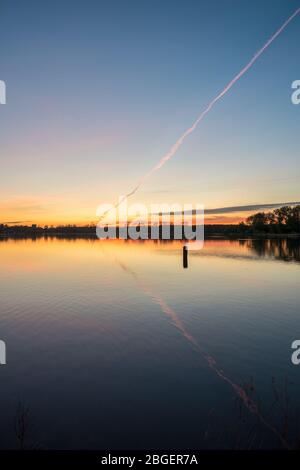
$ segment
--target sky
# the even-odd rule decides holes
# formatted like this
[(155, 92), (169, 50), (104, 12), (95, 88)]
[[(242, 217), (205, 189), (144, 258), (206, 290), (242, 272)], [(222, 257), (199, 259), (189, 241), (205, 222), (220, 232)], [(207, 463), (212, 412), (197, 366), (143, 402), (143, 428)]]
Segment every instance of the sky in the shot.
[[(134, 187), (139, 179), (153, 167), (197, 117), (209, 102), (239, 71), (253, 55), (300, 5), (298, 0), (56, 0), (51, 2), (0, 0), (0, 79), (5, 80), (7, 89), (7, 105), (0, 105), (0, 222), (36, 223), (41, 224), (74, 223), (83, 224), (97, 221), (96, 210), (101, 203), (113, 203)], [(149, 178), (131, 200), (135, 203), (153, 204), (157, 203), (202, 204), (208, 209), (300, 201), (300, 168), (299, 143), (300, 107), (291, 103), (291, 83), (300, 78), (299, 55), (300, 16), (298, 16), (249, 71), (215, 107), (193, 134), (189, 136), (174, 158)], [(213, 222), (237, 222), (245, 216), (244, 212), (225, 213), (209, 215)]]

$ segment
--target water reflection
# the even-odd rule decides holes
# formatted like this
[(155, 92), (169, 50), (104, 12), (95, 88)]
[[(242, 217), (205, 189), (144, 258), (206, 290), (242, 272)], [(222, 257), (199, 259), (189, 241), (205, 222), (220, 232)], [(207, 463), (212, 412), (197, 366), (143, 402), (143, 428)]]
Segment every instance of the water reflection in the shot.
[(269, 240), (253, 240), (241, 241), (238, 243), (242, 244), (246, 243), (250, 249), (254, 251), (258, 256), (262, 257), (273, 258), (278, 260), (287, 261), (293, 261), (300, 262), (300, 243), (299, 239), (287, 239), (275, 240), (271, 239)]
[[(203, 250), (196, 251), (191, 254), (210, 256), (217, 256), (235, 258), (263, 258), (289, 262), (300, 262), (300, 238), (279, 238), (277, 239), (206, 239)], [(187, 251), (184, 247), (185, 242), (170, 240), (140, 240), (136, 241), (128, 240), (107, 240), (101, 241), (96, 238), (91, 238), (87, 236), (58, 236), (48, 237), (25, 236), (12, 238), (6, 237), (0, 237), (0, 243), (9, 243), (27, 241), (33, 242), (42, 241), (46, 242), (65, 241), (74, 242), (78, 241), (105, 244), (115, 244), (115, 246), (125, 245), (146, 246), (155, 246), (167, 250), (169, 249), (173, 251), (177, 249), (182, 252), (182, 261), (183, 268), (188, 268), (188, 255)]]
[(188, 254), (192, 256), (194, 254), (202, 256), (215, 256), (224, 258), (253, 260), (258, 259), (274, 260), (288, 262), (300, 262), (300, 239), (269, 239), (265, 240), (259, 239), (241, 239), (239, 240), (206, 240), (204, 249), (198, 252)]
[[(280, 442), (283, 448), (289, 449), (290, 445), (281, 433), (264, 415), (260, 410), (259, 406), (247, 391), (246, 387), (243, 387), (226, 374), (223, 369), (221, 369), (215, 357), (203, 349), (193, 334), (188, 331), (176, 312), (158, 293), (153, 291), (140, 277), (125, 264), (116, 258), (115, 259), (116, 263), (128, 274), (134, 278), (137, 286), (145, 295), (150, 297), (151, 301), (159, 306), (164, 315), (168, 317), (173, 325), (193, 348), (204, 360), (216, 376), (222, 380), (225, 384), (229, 385), (238, 399), (251, 414), (255, 415), (259, 423), (260, 423), (269, 431), (275, 435)], [(188, 268), (187, 261), (188, 251), (185, 245), (183, 248), (183, 258), (184, 268)]]
[[(0, 369), (2, 389), (0, 435), (2, 448), (14, 446), (12, 426), (18, 403), (23, 400), (31, 409), (34, 423), (43, 445), (49, 448), (193, 448), (208, 448), (207, 430), (212, 412), (222, 425), (238, 432), (239, 419), (232, 410), (234, 400), (242, 400), (249, 424), (254, 433), (268, 433), (262, 445), (257, 436), (250, 445), (257, 448), (284, 445), (281, 436), (289, 442), (295, 442), (296, 432), (292, 426), (289, 436), (276, 434), (276, 429), (282, 429), (280, 412), (270, 419), (269, 410), (273, 402), (271, 378), (289, 378), (294, 384), (290, 392), (292, 414), (296, 416), (300, 403), (298, 391), (300, 386), (299, 369), (290, 363), (291, 342), (299, 336), (299, 242), (295, 240), (235, 240), (215, 239), (207, 240), (203, 250), (189, 252), (189, 268), (183, 272), (182, 261), (183, 242), (105, 240), (78, 238), (73, 240), (60, 238), (26, 239), (22, 240), (8, 239), (0, 243), (0, 308), (1, 338), (5, 340), (8, 350), (8, 365)], [(219, 442), (211, 436), (211, 448), (226, 447), (228, 439), (223, 435)], [(243, 384), (251, 382), (251, 387), (245, 388)], [(243, 432), (247, 440), (248, 427)]]

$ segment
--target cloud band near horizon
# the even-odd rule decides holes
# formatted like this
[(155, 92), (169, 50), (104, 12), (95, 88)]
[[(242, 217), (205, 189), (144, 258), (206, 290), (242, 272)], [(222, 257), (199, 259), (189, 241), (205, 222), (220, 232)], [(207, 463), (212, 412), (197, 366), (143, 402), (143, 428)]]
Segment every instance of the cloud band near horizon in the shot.
[[(285, 206), (293, 206), (300, 205), (300, 202), (281, 202), (279, 203), (271, 203), (252, 205), (237, 206), (227, 207), (208, 209), (204, 209), (205, 214), (225, 214), (234, 213), (249, 212), (266, 209), (273, 209)], [(197, 211), (193, 210), (189, 210), (184, 213), (187, 215), (194, 215)], [(182, 215), (182, 212), (178, 211), (174, 211), (174, 215)]]

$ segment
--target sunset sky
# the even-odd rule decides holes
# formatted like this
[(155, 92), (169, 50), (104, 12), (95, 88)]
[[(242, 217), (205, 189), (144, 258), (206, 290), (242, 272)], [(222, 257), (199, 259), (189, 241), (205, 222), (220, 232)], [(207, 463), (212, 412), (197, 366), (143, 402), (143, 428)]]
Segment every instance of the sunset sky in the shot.
[[(152, 167), (194, 121), (206, 105), (239, 71), (300, 4), (294, 0), (102, 0), (55, 0), (51, 2), (0, 0), (0, 79), (5, 80), (7, 88), (7, 105), (0, 105), (0, 154), (1, 162), (0, 185), (0, 222), (36, 223), (43, 224), (95, 222), (97, 205), (105, 202), (112, 203), (135, 186), (140, 177)], [(300, 17), (297, 17), (251, 69), (213, 110), (184, 144), (174, 158), (148, 180), (131, 201), (143, 203), (198, 203), (210, 208), (300, 201), (300, 174), (299, 141), (300, 107), (291, 104), (291, 83), (300, 78), (299, 57)], [(210, 214), (211, 222), (237, 222), (247, 214), (242, 212)]]

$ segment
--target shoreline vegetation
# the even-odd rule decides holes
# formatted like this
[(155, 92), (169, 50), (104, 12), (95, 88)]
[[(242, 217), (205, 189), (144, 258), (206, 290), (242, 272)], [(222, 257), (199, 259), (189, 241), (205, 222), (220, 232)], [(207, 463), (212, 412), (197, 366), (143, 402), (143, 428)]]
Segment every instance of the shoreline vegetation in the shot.
[[(300, 206), (285, 206), (270, 212), (259, 212), (247, 218), (246, 221), (239, 224), (208, 224), (204, 226), (205, 238), (268, 238), (300, 238)], [(12, 225), (0, 223), (0, 238), (39, 238), (43, 237), (74, 238), (86, 238), (97, 239), (96, 229), (96, 225), (92, 224), (84, 226), (69, 225), (47, 226), (49, 225), (41, 226), (35, 224), (29, 225)], [(179, 231), (177, 230), (180, 225), (170, 224), (170, 240), (179, 240), (173, 235)], [(163, 225), (159, 225), (158, 235), (157, 240), (162, 240), (166, 241), (166, 236), (163, 237)], [(148, 238), (154, 239), (151, 236), (151, 224), (148, 227)], [(178, 239), (186, 240), (183, 229), (183, 224), (181, 226), (182, 237)], [(119, 227), (115, 227), (116, 233), (115, 238), (119, 239)], [(197, 226), (193, 226), (194, 231)]]

